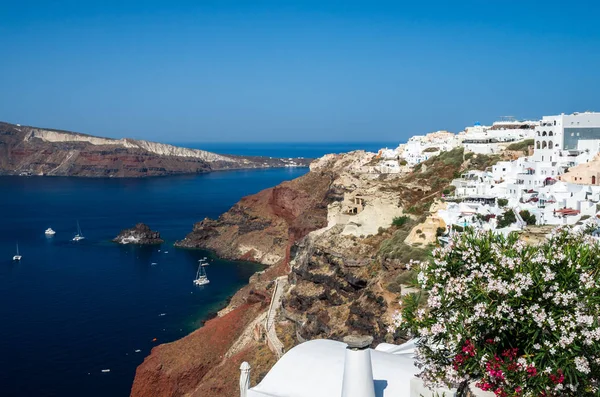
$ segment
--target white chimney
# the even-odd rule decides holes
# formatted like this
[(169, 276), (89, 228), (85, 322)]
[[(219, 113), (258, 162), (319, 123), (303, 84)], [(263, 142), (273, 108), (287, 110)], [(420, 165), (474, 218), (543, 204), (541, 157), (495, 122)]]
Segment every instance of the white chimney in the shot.
[(373, 337), (369, 336), (346, 336), (343, 341), (348, 345), (345, 352), (344, 373), (343, 378), (342, 393), (341, 397), (375, 397), (374, 385), (371, 360), (371, 351), (369, 347), (373, 341)]
[(240, 367), (240, 385), (239, 383), (240, 389), (240, 397), (245, 397), (247, 396), (247, 392), (249, 388), (250, 382), (250, 373), (251, 367), (249, 363), (247, 362), (243, 362)]

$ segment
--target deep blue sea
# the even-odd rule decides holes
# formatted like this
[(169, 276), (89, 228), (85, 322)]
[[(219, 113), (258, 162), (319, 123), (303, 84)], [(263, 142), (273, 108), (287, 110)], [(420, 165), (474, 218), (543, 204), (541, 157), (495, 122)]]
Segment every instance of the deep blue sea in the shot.
[[(43, 177), (0, 177), (0, 395), (8, 396), (128, 396), (137, 367), (153, 346), (178, 339), (199, 327), (208, 315), (223, 307), (229, 297), (237, 291), (260, 266), (253, 264), (219, 260), (206, 251), (175, 249), (172, 244), (191, 231), (193, 224), (205, 217), (217, 218), (242, 197), (302, 175), (307, 168), (219, 172), (202, 175), (148, 178), (144, 179), (110, 179)], [(224, 153), (292, 157), (317, 157), (325, 153), (359, 149), (361, 145), (307, 145), (279, 144), (267, 145), (197, 144), (192, 146)], [(142, 221), (161, 233), (166, 242), (160, 246), (150, 247), (121, 246), (109, 242), (124, 228), (130, 227)], [(211, 264), (207, 269), (211, 284), (198, 288), (191, 284), (197, 269), (197, 259), (209, 256)], [(70, 241), (76, 232), (77, 220), (86, 239), (77, 243)], [(13, 262), (17, 241), (23, 258), (21, 262)], [(51, 226), (56, 232), (55, 237), (45, 237), (44, 230)], [(376, 150), (379, 144), (363, 144), (365, 149)]]

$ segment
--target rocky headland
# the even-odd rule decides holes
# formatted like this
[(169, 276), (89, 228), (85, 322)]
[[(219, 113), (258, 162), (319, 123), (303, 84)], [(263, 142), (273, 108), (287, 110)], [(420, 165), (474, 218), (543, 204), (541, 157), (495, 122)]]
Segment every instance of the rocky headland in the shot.
[[(410, 268), (410, 259), (421, 260), (426, 258), (435, 240), (428, 231), (440, 223), (430, 212), (442, 205), (438, 198), (454, 176), (467, 169), (482, 169), (497, 161), (499, 157), (467, 155), (460, 149), (432, 158), (409, 173), (383, 174), (373, 171), (374, 154), (359, 151), (341, 155), (328, 155), (312, 163), (310, 172), (304, 176), (244, 198), (216, 220), (206, 219), (194, 225), (192, 232), (176, 245), (181, 247), (209, 249), (226, 258), (256, 261), (269, 266), (265, 271), (255, 274), (248, 285), (235, 294), (228, 306), (201, 328), (178, 341), (156, 347), (138, 368), (132, 389), (131, 396), (221, 396), (238, 395), (239, 364), (246, 360), (253, 366), (251, 384), (256, 385), (283, 352), (306, 340), (318, 338), (340, 339), (349, 334), (370, 334), (375, 342), (401, 342), (406, 335), (388, 332), (388, 327), (401, 295), (412, 290), (416, 275)], [(274, 317), (274, 324), (267, 329), (266, 317)], [(271, 299), (281, 297), (270, 306)]]
[(149, 226), (143, 223), (138, 223), (132, 228), (122, 230), (117, 237), (115, 237), (112, 241), (116, 243), (123, 244), (152, 245), (161, 244), (165, 241), (160, 237), (160, 232), (152, 231)]
[(310, 161), (306, 159), (282, 159), (265, 157), (221, 155), (202, 150), (179, 147), (160, 143), (130, 139), (110, 139), (72, 132), (17, 125), (0, 122), (0, 175), (82, 176), (87, 177), (138, 177), (201, 173), (219, 170), (301, 166), (307, 166)]

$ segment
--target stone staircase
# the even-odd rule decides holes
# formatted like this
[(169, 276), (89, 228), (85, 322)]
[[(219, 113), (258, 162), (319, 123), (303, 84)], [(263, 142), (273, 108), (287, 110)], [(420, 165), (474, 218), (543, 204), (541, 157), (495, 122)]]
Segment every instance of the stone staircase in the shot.
[(277, 313), (281, 305), (281, 299), (284, 288), (287, 284), (287, 276), (281, 276), (276, 279), (271, 301), (265, 322), (265, 327), (267, 342), (271, 350), (276, 354), (278, 359), (283, 355), (283, 344), (278, 338), (274, 324)]

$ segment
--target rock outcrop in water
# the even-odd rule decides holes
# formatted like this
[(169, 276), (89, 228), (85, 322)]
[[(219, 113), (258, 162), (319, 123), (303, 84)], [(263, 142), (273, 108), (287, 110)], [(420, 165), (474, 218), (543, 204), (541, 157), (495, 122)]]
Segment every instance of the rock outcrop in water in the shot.
[(201, 150), (184, 148), (160, 143), (129, 139), (114, 139), (98, 137), (77, 133), (16, 125), (0, 122), (0, 175), (36, 175), (102, 177), (136, 177), (202, 173), (217, 170), (301, 166), (308, 166), (308, 159), (282, 159), (263, 157), (221, 155)]
[(121, 244), (127, 244), (150, 245), (161, 244), (165, 241), (160, 238), (160, 232), (152, 231), (149, 226), (142, 223), (138, 223), (135, 227), (121, 231), (117, 237), (111, 241)]

